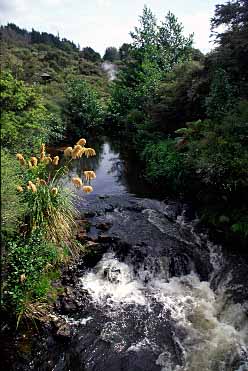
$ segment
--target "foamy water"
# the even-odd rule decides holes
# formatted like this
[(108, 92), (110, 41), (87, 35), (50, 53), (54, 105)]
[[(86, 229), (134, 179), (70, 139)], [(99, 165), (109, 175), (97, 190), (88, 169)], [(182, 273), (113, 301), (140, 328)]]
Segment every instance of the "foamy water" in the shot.
[[(158, 272), (156, 276), (153, 271), (149, 276), (147, 271), (142, 271), (135, 275), (132, 265), (121, 262), (115, 257), (114, 253), (106, 253), (96, 267), (81, 278), (81, 286), (89, 292), (96, 307), (102, 307), (112, 320), (112, 324), (105, 328), (105, 336), (109, 337), (111, 332), (116, 334), (119, 328), (118, 321), (118, 313), (128, 310), (130, 305), (138, 312), (146, 311), (150, 312), (154, 319), (153, 307), (155, 302), (160, 304), (160, 311), (156, 316), (161, 320), (168, 321), (168, 314), (177, 327), (183, 329), (186, 334), (183, 340), (175, 337), (174, 341), (181, 350), (183, 361), (181, 365), (176, 365), (172, 358), (170, 353), (165, 344), (161, 346), (155, 343), (148, 330), (143, 339), (129, 347), (128, 351), (138, 351), (143, 348), (160, 349), (161, 352), (155, 363), (160, 366), (162, 371), (222, 371), (235, 370), (233, 365), (241, 359), (237, 371), (248, 370), (248, 324), (243, 307), (239, 304), (230, 303), (226, 305), (226, 296), (216, 295), (210, 287), (209, 282), (200, 281), (197, 275), (192, 272), (188, 275), (166, 279), (163, 271)], [(117, 342), (120, 348), (122, 342)]]

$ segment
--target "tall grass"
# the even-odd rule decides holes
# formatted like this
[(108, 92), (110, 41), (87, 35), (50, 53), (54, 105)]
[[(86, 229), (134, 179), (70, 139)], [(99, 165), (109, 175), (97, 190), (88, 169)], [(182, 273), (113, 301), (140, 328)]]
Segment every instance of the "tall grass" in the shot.
[[(72, 161), (77, 161), (83, 154), (87, 157), (96, 155), (92, 148), (85, 148), (86, 141), (82, 137), (74, 147), (68, 147), (65, 151), (65, 160), (62, 167), (59, 155), (52, 158), (46, 151), (45, 145), (41, 145), (39, 157), (26, 158), (20, 153), (16, 155), (19, 166), (18, 174), (16, 178), (8, 165), (8, 171), (5, 175), (5, 184), (7, 180), (7, 190), (11, 189), (11, 196), (14, 201), (8, 205), (13, 209), (5, 214), (5, 218), (11, 226), (18, 220), (22, 225), (18, 237), (17, 230), (14, 238), (9, 238), (6, 244), (7, 252), (5, 258), (7, 269), (7, 276), (2, 287), (2, 302), (4, 309), (14, 308), (19, 322), (22, 317), (35, 318), (44, 315), (48, 301), (48, 293), (51, 293), (52, 287), (51, 282), (54, 277), (51, 273), (58, 271), (57, 265), (78, 254), (81, 246), (75, 237), (76, 227), (75, 221), (78, 215), (74, 200), (75, 194), (62, 186), (61, 178), (69, 169), (68, 165)], [(93, 190), (90, 184), (91, 179), (95, 179), (95, 172), (86, 170), (83, 177), (75, 177), (71, 180), (77, 188), (81, 187), (82, 191), (87, 193)], [(15, 205), (25, 205), (25, 209), (20, 220), (11, 216), (11, 211), (15, 216)]]

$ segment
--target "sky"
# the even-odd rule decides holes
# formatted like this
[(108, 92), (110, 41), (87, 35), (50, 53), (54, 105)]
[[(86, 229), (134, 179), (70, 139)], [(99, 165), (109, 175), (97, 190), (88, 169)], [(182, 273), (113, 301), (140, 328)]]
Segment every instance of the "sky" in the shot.
[(125, 42), (131, 42), (129, 32), (139, 25), (139, 17), (142, 13), (143, 8), (145, 4), (153, 11), (158, 21), (163, 20), (166, 14), (170, 11), (175, 14), (184, 27), (185, 35), (194, 33), (194, 47), (198, 48), (205, 53), (213, 48), (213, 43), (209, 43), (210, 27), (210, 20), (214, 13), (215, 5), (226, 2), (222, 0), (107, 0), (0, 0), (0, 21), (3, 26), (10, 22), (14, 23), (20, 27), (29, 30), (33, 28), (36, 30), (52, 33), (56, 35), (59, 33), (60, 37), (64, 37), (83, 47), (90, 46), (103, 55), (106, 47), (112, 46), (119, 47)]

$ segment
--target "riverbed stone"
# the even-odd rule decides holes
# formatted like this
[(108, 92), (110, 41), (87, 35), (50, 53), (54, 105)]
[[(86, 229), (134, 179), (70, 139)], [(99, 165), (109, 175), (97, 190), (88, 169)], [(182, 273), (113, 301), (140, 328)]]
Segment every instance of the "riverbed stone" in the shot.
[(70, 325), (65, 323), (61, 324), (57, 324), (57, 328), (58, 327), (55, 335), (60, 338), (65, 339), (70, 339), (72, 334)]

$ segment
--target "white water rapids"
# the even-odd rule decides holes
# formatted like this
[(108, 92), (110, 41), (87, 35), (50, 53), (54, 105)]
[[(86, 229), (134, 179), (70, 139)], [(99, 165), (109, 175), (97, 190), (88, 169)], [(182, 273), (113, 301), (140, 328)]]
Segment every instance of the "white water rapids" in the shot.
[[(162, 371), (233, 371), (234, 369), (231, 365), (235, 363), (235, 358), (244, 360), (235, 370), (240, 371), (248, 370), (248, 351), (245, 344), (248, 344), (248, 328), (243, 307), (239, 304), (226, 304), (226, 297), (220, 293), (217, 297), (210, 287), (209, 282), (200, 281), (197, 275), (193, 272), (184, 276), (165, 279), (165, 272), (161, 271), (158, 275), (145, 269), (135, 274), (132, 265), (118, 261), (114, 253), (106, 253), (96, 267), (81, 278), (81, 286), (89, 292), (96, 307), (99, 306), (104, 308), (111, 320), (102, 330), (102, 337), (108, 339), (110, 335), (116, 338), (116, 347), (122, 348), (122, 338), (118, 339), (118, 322), (120, 313), (124, 311), (126, 306), (133, 305), (140, 313), (144, 307), (152, 316), (154, 300), (160, 304), (162, 309), (157, 315), (159, 319), (167, 318), (169, 313), (176, 326), (182, 328), (187, 335), (182, 341), (175, 336), (174, 342), (178, 345), (183, 355), (183, 363), (180, 365), (171, 360), (171, 355), (165, 344), (160, 345), (160, 354), (155, 363), (160, 366)], [(135, 352), (145, 348), (156, 349), (158, 346), (149, 335), (149, 330), (141, 342), (131, 344), (128, 351)]]

